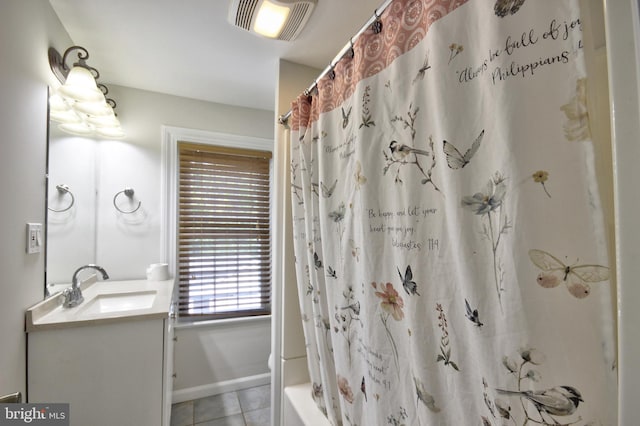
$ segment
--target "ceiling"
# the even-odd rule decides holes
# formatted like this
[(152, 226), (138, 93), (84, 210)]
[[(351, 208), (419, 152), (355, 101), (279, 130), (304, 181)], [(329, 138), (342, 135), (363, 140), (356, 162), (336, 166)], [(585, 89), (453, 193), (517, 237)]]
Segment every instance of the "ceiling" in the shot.
[[(275, 109), (278, 58), (323, 70), (356, 32), (373, 16), (375, 9), (382, 4), (383, 0), (319, 0), (308, 23), (298, 38), (292, 42), (267, 39), (231, 25), (227, 19), (231, 0), (48, 0), (74, 43), (88, 49), (90, 56), (86, 63), (100, 70), (100, 82), (214, 102), (270, 110)], [(54, 46), (62, 53), (69, 46)]]

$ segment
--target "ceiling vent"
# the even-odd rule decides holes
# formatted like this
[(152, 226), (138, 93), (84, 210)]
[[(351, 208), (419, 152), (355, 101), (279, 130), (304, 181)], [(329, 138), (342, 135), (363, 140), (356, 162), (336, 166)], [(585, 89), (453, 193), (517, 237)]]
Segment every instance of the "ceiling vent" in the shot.
[[(314, 10), (317, 0), (231, 0), (228, 19), (230, 23), (245, 30), (271, 38), (287, 41), (292, 41), (299, 35)], [(267, 19), (272, 17), (277, 25), (269, 28), (265, 31), (262, 24), (266, 22), (269, 27), (273, 21)]]

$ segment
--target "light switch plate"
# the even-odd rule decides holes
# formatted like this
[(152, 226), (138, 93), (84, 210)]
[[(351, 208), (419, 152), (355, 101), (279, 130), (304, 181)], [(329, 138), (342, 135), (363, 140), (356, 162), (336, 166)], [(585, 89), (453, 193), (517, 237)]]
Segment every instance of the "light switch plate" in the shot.
[(42, 250), (43, 241), (42, 240), (42, 223), (27, 223), (26, 249), (27, 253), (31, 254), (36, 253), (40, 253)]

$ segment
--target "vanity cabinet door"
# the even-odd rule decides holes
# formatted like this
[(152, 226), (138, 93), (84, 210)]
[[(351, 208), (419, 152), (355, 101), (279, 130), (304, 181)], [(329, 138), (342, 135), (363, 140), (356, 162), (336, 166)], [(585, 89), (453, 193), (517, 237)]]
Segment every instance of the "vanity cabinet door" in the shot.
[(127, 426), (157, 426), (162, 424), (163, 410), (163, 381), (165, 362), (163, 354), (167, 331), (165, 319), (153, 319), (111, 323), (32, 332), (28, 334), (28, 402), (33, 403), (70, 403), (70, 426)]

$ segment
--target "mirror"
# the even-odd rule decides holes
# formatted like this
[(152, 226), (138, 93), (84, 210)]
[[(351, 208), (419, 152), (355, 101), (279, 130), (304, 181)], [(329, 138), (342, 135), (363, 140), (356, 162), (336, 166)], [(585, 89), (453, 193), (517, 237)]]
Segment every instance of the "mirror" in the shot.
[(47, 288), (53, 293), (52, 285), (70, 283), (72, 275), (76, 268), (82, 265), (96, 262), (96, 159), (97, 141), (64, 133), (58, 129), (55, 122), (50, 122), (50, 131), (48, 143), (48, 186), (47, 190), (48, 204), (46, 233), (47, 232), (46, 280)]
[(99, 264), (107, 270), (112, 279), (144, 279), (146, 266), (159, 261), (158, 237), (150, 237), (151, 229), (155, 224), (157, 215), (149, 214), (149, 206), (156, 204), (154, 197), (158, 191), (157, 185), (152, 189), (154, 182), (150, 168), (157, 167), (158, 160), (141, 147), (122, 141), (75, 136), (59, 130), (56, 122), (51, 121), (48, 142), (48, 164), (46, 246), (46, 287), (49, 295), (59, 291), (70, 284), (73, 273), (78, 267), (91, 263)]
[[(47, 211), (46, 238), (46, 283), (70, 285), (71, 277), (77, 268), (88, 263), (95, 263), (105, 268), (112, 281), (146, 279), (146, 269), (150, 264), (168, 262), (171, 248), (167, 247), (168, 235), (172, 230), (170, 226), (165, 226), (170, 209), (176, 208), (167, 197), (168, 155), (164, 147), (168, 136), (167, 128), (179, 128), (181, 137), (194, 142), (202, 140), (202, 132), (222, 132), (232, 134), (265, 137), (273, 134), (274, 112), (265, 110), (245, 109), (225, 105), (210, 103), (114, 85), (109, 90), (119, 102), (117, 111), (126, 135), (124, 139), (106, 139), (74, 136), (60, 131), (57, 123), (51, 121), (48, 145), (48, 207), (60, 210), (68, 205), (70, 195), (59, 191), (57, 185), (67, 185), (74, 197), (74, 205), (66, 212)], [(115, 203), (123, 211), (137, 210), (133, 213), (123, 213), (114, 207), (114, 196), (119, 193)], [(122, 193), (127, 188), (134, 188), (134, 193), (131, 198)]]

